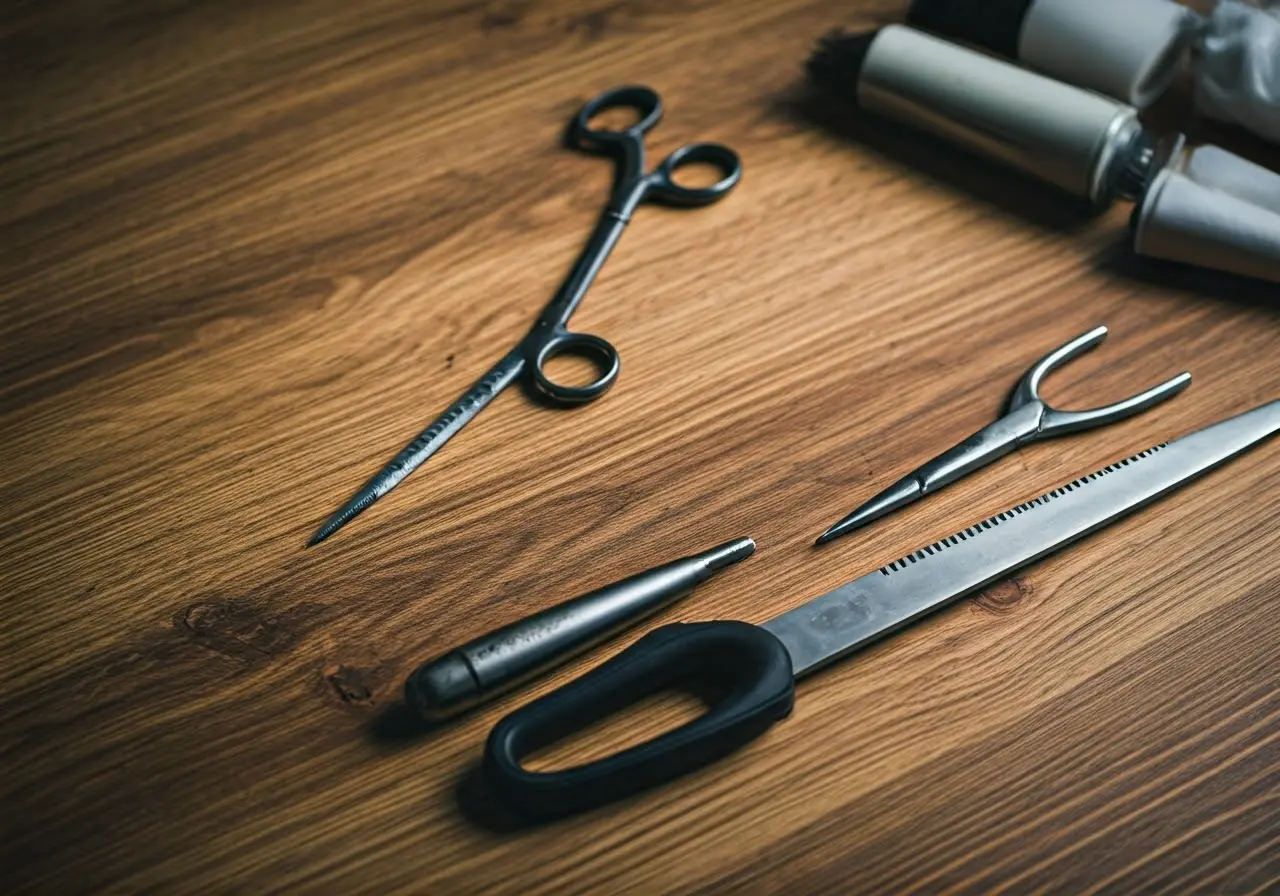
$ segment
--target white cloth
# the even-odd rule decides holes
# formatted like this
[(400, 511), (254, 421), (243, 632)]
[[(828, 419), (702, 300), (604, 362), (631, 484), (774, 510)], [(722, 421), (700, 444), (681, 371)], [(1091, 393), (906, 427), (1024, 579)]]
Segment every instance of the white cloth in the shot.
[(1280, 0), (1266, 0), (1263, 8), (1235, 0), (1221, 0), (1210, 15), (1201, 21), (1195, 47), (1194, 69), (1197, 107), (1206, 116), (1240, 125), (1269, 140), (1280, 143)]

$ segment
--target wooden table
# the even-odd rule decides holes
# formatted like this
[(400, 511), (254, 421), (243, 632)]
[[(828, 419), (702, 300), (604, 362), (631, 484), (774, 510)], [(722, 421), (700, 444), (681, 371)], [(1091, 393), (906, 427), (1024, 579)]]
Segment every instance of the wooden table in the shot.
[[(1117, 459), (1280, 395), (1280, 305), (1277, 287), (1131, 259), (1124, 248), (1125, 209), (1092, 218), (1048, 190), (902, 130), (856, 124), (803, 98), (801, 64), (814, 37), (836, 25), (864, 28), (901, 17), (901, 2), (203, 2), (11, 4), (0, 29), (3, 341), (3, 626), (6, 891), (621, 892), (1262, 891), (1280, 878), (1280, 452), (1268, 445), (1130, 519), (802, 684), (794, 716), (724, 763), (643, 797), (551, 827), (515, 828), (491, 810), (474, 768), (495, 719), (634, 640), (635, 631), (541, 683), (433, 732), (415, 728), (399, 701), (403, 679), (422, 660), (494, 626), (652, 565), (745, 534), (761, 549), (661, 619), (764, 619), (924, 544)], [(626, 362), (607, 400), (559, 414), (511, 391), (391, 495), (321, 548), (302, 547), (324, 517), (519, 338), (585, 239), (609, 185), (610, 164), (559, 145), (568, 116), (595, 91), (637, 80), (660, 89), (668, 108), (651, 153), (694, 139), (721, 140), (742, 152), (746, 178), (727, 201), (698, 211), (643, 207), (573, 324), (616, 341)], [(1122, 425), (1025, 449), (932, 499), (820, 552), (813, 536), (884, 484), (993, 418), (1018, 374), (1045, 351), (1101, 322), (1112, 340), (1050, 381), (1049, 399), (1067, 406), (1106, 402), (1189, 368), (1197, 379), (1186, 395)], [(565, 751), (608, 750), (690, 712), (673, 698)], [(1231, 131), (1220, 139), (1271, 165), (1279, 156)]]

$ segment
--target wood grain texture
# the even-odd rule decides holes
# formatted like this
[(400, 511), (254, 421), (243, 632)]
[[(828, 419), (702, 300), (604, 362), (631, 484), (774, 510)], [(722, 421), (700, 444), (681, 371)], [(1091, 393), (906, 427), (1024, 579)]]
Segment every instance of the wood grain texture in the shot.
[[(1093, 219), (1046, 190), (903, 130), (854, 124), (803, 99), (798, 68), (815, 36), (834, 26), (865, 27), (901, 18), (902, 2), (498, 2), (70, 0), (7, 4), (0, 18), (0, 412), (4, 435), (0, 566), (6, 891), (623, 892), (1264, 892), (1280, 876), (1280, 453), (1264, 447), (1108, 531), (802, 684), (795, 714), (750, 748), (678, 784), (585, 817), (531, 830), (497, 824), (473, 775), (486, 731), (500, 715), (632, 641), (634, 632), (538, 684), (440, 730), (404, 725), (400, 684), (417, 663), (489, 628), (654, 564), (747, 533), (762, 549), (662, 618), (763, 620), (902, 554), (1107, 463), (1280, 395), (1280, 300), (1273, 286), (1132, 260), (1124, 253), (1124, 209)], [(629, 81), (658, 88), (669, 111), (649, 143), (655, 155), (695, 138), (725, 141), (744, 156), (745, 180), (727, 201), (696, 211), (643, 207), (573, 322), (619, 346), (624, 372), (606, 400), (566, 413), (506, 393), (430, 462), (328, 544), (304, 551), (303, 541), (326, 515), (518, 339), (586, 238), (609, 184), (609, 164), (559, 145), (567, 118), (594, 92)], [(1196, 384), (1173, 402), (1115, 427), (1029, 448), (830, 550), (809, 549), (816, 534), (882, 485), (989, 420), (1029, 361), (1100, 322), (1112, 340), (1050, 380), (1049, 398), (1066, 406), (1101, 403), (1190, 368)], [(1226, 130), (1217, 138), (1273, 166), (1278, 154)], [(608, 735), (635, 738), (659, 722), (633, 714)]]

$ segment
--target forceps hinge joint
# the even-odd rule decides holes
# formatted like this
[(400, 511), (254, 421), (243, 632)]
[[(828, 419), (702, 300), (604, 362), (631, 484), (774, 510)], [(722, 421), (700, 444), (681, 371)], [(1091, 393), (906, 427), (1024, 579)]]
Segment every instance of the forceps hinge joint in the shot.
[(652, 181), (652, 175), (632, 175), (624, 176), (617, 182), (604, 212), (605, 216), (625, 224), (629, 223), (636, 209), (644, 202)]
[(1037, 400), (1013, 409), (1007, 414), (976, 432), (957, 445), (918, 468), (911, 476), (918, 482), (921, 497), (955, 481), (1039, 437), (1043, 417), (1047, 407)]

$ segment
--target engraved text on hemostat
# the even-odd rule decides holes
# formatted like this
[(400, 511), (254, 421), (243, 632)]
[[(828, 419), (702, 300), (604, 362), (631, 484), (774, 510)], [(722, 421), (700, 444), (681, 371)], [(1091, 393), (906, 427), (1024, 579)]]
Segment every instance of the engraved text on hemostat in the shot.
[(398, 472), (406, 467), (416, 455), (425, 450), (460, 418), (474, 411), (476, 407), (491, 399), (502, 379), (502, 371), (493, 371), (487, 375), (452, 406), (434, 423), (405, 448), (389, 465), (390, 470)]

